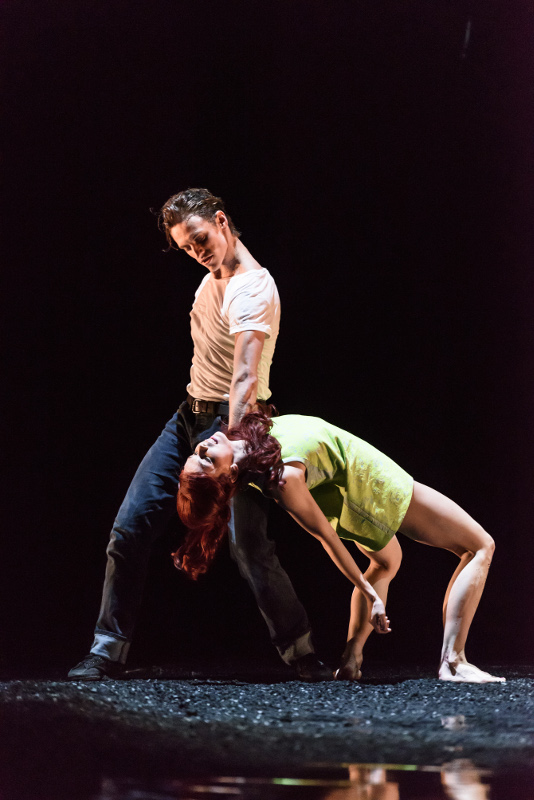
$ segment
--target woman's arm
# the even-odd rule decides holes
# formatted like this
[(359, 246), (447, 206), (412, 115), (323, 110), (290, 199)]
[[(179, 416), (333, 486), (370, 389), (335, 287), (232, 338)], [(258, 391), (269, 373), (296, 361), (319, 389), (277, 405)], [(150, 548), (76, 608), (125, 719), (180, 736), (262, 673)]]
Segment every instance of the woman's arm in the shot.
[(374, 589), (365, 579), (348, 551), (341, 541), (306, 487), (304, 465), (298, 466), (285, 465), (283, 475), (284, 483), (271, 493), (274, 498), (302, 527), (319, 540), (330, 557), (337, 567), (353, 584), (359, 588), (367, 599), (370, 609), (370, 622), (378, 633), (386, 633), (390, 631), (388, 618), (386, 617), (384, 605)]

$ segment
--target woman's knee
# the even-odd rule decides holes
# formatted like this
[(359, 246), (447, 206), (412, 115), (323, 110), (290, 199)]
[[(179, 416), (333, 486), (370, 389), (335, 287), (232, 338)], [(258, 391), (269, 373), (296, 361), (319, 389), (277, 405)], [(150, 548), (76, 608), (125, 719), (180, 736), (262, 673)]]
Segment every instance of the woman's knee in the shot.
[(400, 567), (402, 560), (402, 550), (397, 538), (395, 536), (382, 550), (372, 555), (371, 559), (373, 566), (392, 579), (396, 575)]
[(392, 578), (396, 575), (401, 565), (402, 559), (402, 553), (399, 548), (399, 553), (394, 557), (388, 558), (384, 565), (384, 569), (387, 574)]
[(476, 542), (457, 550), (457, 555), (461, 558), (466, 558), (471, 561), (475, 556), (489, 565), (491, 563), (495, 549), (495, 543), (493, 539), (481, 526), (476, 537)]
[(480, 548), (483, 554), (484, 559), (490, 564), (492, 560), (495, 549), (495, 541), (487, 532), (483, 530), (483, 540), (481, 548)]

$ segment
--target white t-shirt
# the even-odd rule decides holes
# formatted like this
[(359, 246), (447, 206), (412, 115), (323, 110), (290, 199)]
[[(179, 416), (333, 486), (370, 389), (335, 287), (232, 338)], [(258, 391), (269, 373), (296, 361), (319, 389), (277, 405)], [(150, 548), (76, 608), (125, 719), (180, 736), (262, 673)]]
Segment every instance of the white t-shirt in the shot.
[(229, 278), (215, 279), (210, 272), (197, 289), (191, 313), (191, 333), (194, 346), (190, 381), (187, 390), (193, 397), (209, 401), (228, 400), (234, 365), (235, 334), (245, 331), (260, 331), (265, 333), (265, 341), (258, 368), (258, 399), (267, 400), (271, 394), (269, 387), (269, 373), (279, 329), (280, 311), (280, 300), (274, 279), (266, 269), (260, 268), (240, 273)]

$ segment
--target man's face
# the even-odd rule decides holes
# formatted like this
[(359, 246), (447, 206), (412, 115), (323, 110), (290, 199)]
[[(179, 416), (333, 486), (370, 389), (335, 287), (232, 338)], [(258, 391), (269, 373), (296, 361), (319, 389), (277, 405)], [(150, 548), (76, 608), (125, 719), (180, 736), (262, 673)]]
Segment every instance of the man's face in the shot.
[(170, 234), (177, 246), (204, 266), (212, 273), (219, 273), (224, 264), (228, 251), (228, 223), (224, 214), (218, 211), (213, 221), (209, 221), (199, 216), (194, 215), (175, 225), (170, 230)]

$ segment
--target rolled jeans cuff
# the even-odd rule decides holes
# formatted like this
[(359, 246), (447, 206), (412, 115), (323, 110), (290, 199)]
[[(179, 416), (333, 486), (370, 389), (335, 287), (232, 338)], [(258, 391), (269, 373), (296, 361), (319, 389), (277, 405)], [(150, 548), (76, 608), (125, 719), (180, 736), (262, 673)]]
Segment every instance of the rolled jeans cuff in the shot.
[(282, 651), (280, 648), (278, 648), (280, 655), (284, 662), (289, 665), (296, 660), (310, 653), (315, 652), (311, 639), (311, 632), (309, 631), (297, 639), (286, 649)]
[(108, 634), (97, 632), (90, 652), (93, 654), (101, 656), (111, 661), (116, 662), (125, 663), (127, 658), (130, 642), (116, 638)]

